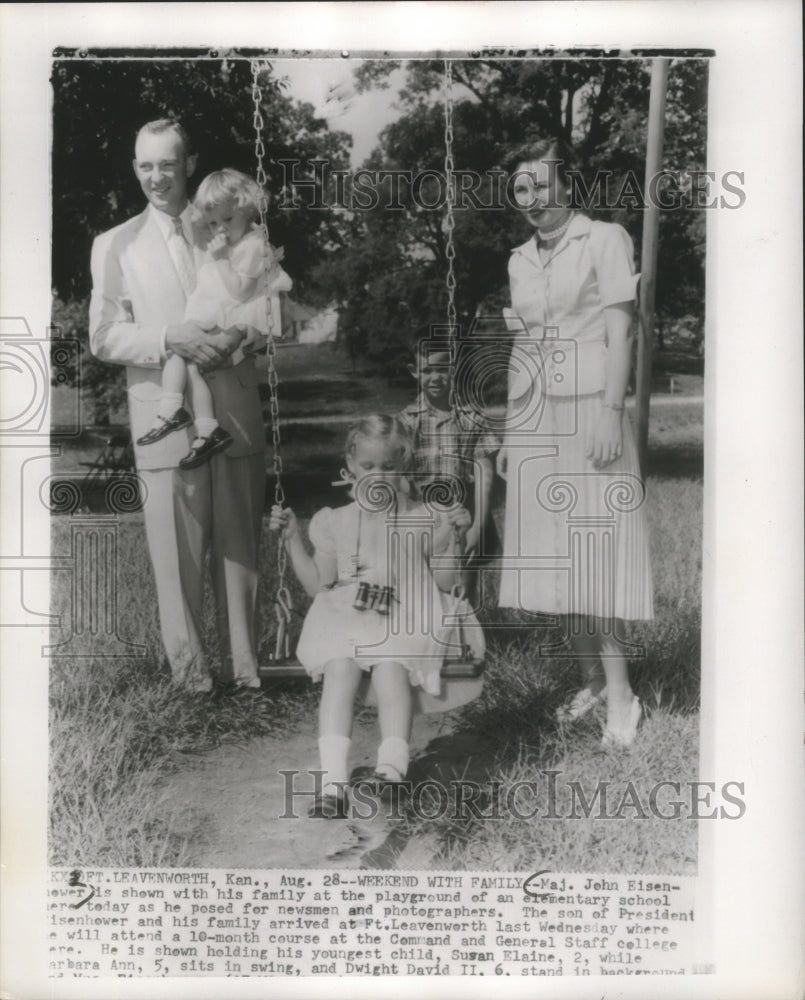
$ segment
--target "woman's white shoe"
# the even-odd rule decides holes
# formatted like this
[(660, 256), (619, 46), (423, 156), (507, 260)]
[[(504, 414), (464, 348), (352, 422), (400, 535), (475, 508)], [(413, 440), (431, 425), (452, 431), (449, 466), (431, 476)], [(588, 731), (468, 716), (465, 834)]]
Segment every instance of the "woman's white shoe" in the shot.
[(629, 718), (627, 723), (624, 727), (616, 729), (606, 725), (602, 740), (602, 746), (606, 748), (614, 747), (629, 748), (633, 744), (642, 715), (642, 706), (639, 699), (635, 696), (630, 707)]
[(607, 698), (607, 689), (605, 685), (598, 693), (594, 693), (590, 688), (584, 688), (580, 691), (567, 703), (557, 708), (556, 719), (559, 724), (566, 724), (576, 722), (587, 715), (599, 705), (605, 702)]

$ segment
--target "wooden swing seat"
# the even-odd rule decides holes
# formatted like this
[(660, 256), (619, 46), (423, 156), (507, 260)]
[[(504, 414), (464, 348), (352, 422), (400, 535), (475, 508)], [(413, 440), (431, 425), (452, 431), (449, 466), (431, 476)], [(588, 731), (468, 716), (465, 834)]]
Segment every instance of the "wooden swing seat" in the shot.
[[(258, 667), (258, 676), (262, 679), (303, 679), (309, 677), (304, 668), (294, 656), (269, 662)], [(441, 671), (441, 677), (447, 679), (458, 679), (477, 678), (483, 672), (484, 664), (482, 660), (464, 659), (449, 659), (444, 662)]]

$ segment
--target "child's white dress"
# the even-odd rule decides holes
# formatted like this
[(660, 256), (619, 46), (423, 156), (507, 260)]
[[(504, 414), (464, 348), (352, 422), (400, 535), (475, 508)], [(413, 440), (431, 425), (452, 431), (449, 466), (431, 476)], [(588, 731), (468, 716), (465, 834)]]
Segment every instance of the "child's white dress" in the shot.
[[(279, 292), (292, 290), (292, 280), (277, 262), (273, 262), (273, 252), (269, 250), (268, 284), (271, 302), (271, 316), (266, 315), (264, 270), (266, 263), (262, 234), (259, 228), (253, 228), (229, 249), (228, 263), (239, 276), (253, 282), (252, 292), (242, 299), (234, 298), (224, 284), (219, 271), (219, 262), (208, 256), (197, 271), (197, 283), (186, 304), (184, 319), (196, 323), (205, 329), (215, 326), (225, 329), (237, 326), (252, 327), (264, 335), (281, 336), (281, 320)], [(254, 338), (251, 332), (232, 356), (232, 363), (236, 364), (246, 356), (243, 348), (254, 343)]]
[[(382, 662), (394, 661), (404, 664), (417, 695), (414, 706), (421, 711), (443, 711), (471, 700), (481, 691), (480, 679), (471, 679), (468, 683), (442, 680), (440, 672), (445, 656), (459, 656), (461, 651), (455, 643), (454, 627), (445, 618), (443, 596), (431, 574), (427, 552), (437, 555), (448, 547), (450, 533), (441, 517), (419, 504), (410, 504), (397, 514), (369, 513), (354, 502), (341, 508), (324, 508), (315, 514), (309, 525), (309, 537), (316, 550), (337, 559), (337, 581), (332, 587), (317, 594), (305, 619), (297, 648), (298, 658), (312, 678), (320, 681), (326, 662), (337, 659), (352, 659), (365, 671)], [(395, 596), (389, 615), (354, 608), (359, 586), (364, 580), (370, 584), (393, 585)]]

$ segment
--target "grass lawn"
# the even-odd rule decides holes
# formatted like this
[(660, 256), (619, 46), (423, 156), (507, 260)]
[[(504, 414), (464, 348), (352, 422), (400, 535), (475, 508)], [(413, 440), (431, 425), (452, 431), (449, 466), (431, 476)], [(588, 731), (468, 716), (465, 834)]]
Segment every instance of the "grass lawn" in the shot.
[[(458, 714), (455, 734), (495, 748), (485, 764), (504, 790), (518, 780), (545, 784), (545, 770), (561, 770), (563, 784), (580, 780), (589, 793), (597, 780), (611, 782), (610, 801), (617, 803), (630, 781), (645, 803), (650, 787), (661, 780), (684, 782), (697, 780), (700, 631), (702, 406), (693, 404), (657, 410), (653, 417), (648, 487), (655, 580), (656, 621), (634, 630), (634, 640), (645, 645), (646, 655), (635, 660), (634, 685), (648, 712), (636, 746), (626, 753), (600, 749), (600, 720), (591, 719), (571, 729), (556, 727), (553, 710), (577, 685), (571, 660), (540, 655), (540, 646), (552, 637), (551, 630), (515, 628), (525, 619), (495, 606), (494, 585), (486, 589), (483, 618), (490, 625), (484, 694)], [(259, 711), (226, 699), (203, 705), (174, 690), (159, 663), (160, 648), (153, 583), (139, 514), (119, 517), (118, 594), (120, 637), (149, 647), (145, 659), (104, 658), (103, 638), (88, 639), (88, 659), (53, 658), (51, 672), (50, 858), (58, 865), (182, 865), (198, 817), (176, 812), (160, 791), (161, 777), (183, 764), (182, 746), (273, 735), (279, 739), (315, 711), (316, 695), (310, 684), (278, 686), (266, 708)], [(545, 820), (429, 820), (428, 835), (437, 838), (444, 868), (532, 869), (532, 864), (560, 871), (694, 873), (696, 865), (696, 830), (694, 821), (635, 817), (626, 822), (590, 818)], [(291, 493), (298, 491), (303, 518), (332, 500), (325, 485), (339, 465), (343, 426), (288, 426), (285, 432)], [(276, 539), (264, 530), (261, 653), (266, 657), (273, 640)], [(54, 611), (70, 617), (70, 577), (66, 571), (53, 572)], [(69, 555), (70, 518), (53, 517), (53, 555)], [(309, 394), (307, 415), (335, 411), (330, 386)], [(308, 601), (293, 580), (297, 633)], [(222, 671), (210, 598), (208, 645)], [(338, 405), (365, 410), (366, 398), (344, 391)], [(294, 457), (295, 445), (305, 454), (304, 463)], [(405, 389), (400, 404), (411, 396)]]

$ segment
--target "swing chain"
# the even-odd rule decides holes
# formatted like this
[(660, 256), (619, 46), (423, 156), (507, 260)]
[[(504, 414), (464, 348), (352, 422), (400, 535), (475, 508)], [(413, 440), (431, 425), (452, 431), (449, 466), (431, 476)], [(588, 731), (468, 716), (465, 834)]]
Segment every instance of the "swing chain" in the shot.
[(454, 208), (455, 200), (453, 142), (453, 127), (452, 61), (444, 60), (444, 85), (445, 157), (444, 162), (446, 187), (445, 250), (447, 265), (446, 281), (447, 301), (447, 319), (450, 363), (449, 372), (449, 404), (451, 411), (455, 408), (456, 394), (455, 384), (457, 357), (457, 312), (455, 300), (456, 291), (454, 231), (455, 227)]
[[(274, 500), (276, 505), (284, 506), (286, 497), (282, 483), (283, 466), (280, 447), (281, 443), (278, 389), (279, 380), (276, 362), (276, 346), (273, 320), (279, 321), (279, 317), (272, 317), (269, 271), (271, 264), (268, 228), (268, 215), (267, 176), (264, 163), (266, 151), (263, 135), (265, 124), (262, 112), (263, 93), (260, 83), (260, 74), (268, 65), (255, 59), (250, 62), (252, 79), (253, 124), (255, 137), (256, 180), (261, 192), (259, 203), (259, 223), (263, 239), (265, 298), (266, 316), (268, 320), (267, 368), (270, 404), (270, 420), (273, 450)], [(290, 595), (284, 582), (287, 566), (287, 555), (284, 544), (280, 539), (277, 556), (278, 574), (278, 619), (282, 614), (285, 619), (290, 618)]]

